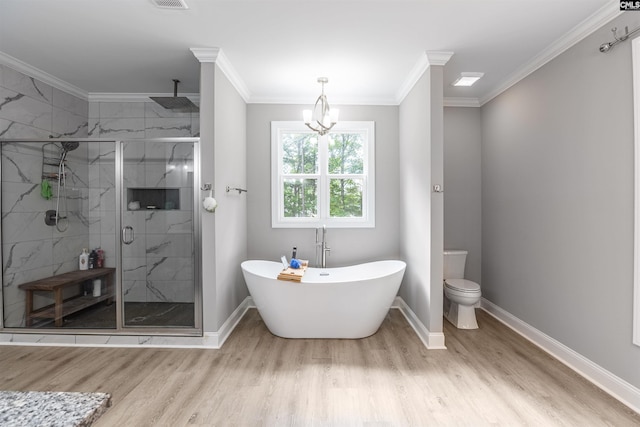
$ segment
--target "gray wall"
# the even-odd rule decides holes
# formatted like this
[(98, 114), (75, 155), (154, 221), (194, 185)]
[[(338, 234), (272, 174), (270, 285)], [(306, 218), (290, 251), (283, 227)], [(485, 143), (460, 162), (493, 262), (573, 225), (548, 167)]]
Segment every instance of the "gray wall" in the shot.
[(640, 348), (632, 345), (633, 235), (633, 117), (631, 43), (622, 43), (606, 54), (599, 53), (598, 45), (611, 39), (610, 27), (635, 28), (640, 24), (640, 15), (625, 13), (520, 82), (483, 107), (482, 176), (482, 287), (485, 298), (635, 386), (640, 388)]
[[(391, 106), (340, 106), (340, 121), (375, 121), (376, 147), (376, 228), (328, 230), (327, 238), (331, 251), (327, 259), (328, 266), (334, 267), (381, 259), (397, 259), (399, 255), (399, 209), (398, 108)], [(292, 246), (298, 247), (298, 257), (313, 261), (315, 257), (315, 229), (271, 229), (271, 156), (270, 125), (271, 121), (301, 120), (302, 110), (308, 106), (294, 105), (250, 104), (247, 108), (247, 135), (248, 235), (249, 259), (279, 260), (282, 254), (290, 258)]]
[(400, 127), (400, 134), (399, 160), (402, 166), (399, 190), (401, 197), (400, 221), (401, 225), (401, 258), (408, 264), (400, 291), (400, 295), (422, 322), (430, 331), (434, 330), (430, 322), (432, 298), (430, 286), (431, 268), (431, 199), (430, 195), (431, 173), (430, 122), (430, 81), (428, 72), (422, 76), (402, 102), (399, 109)]
[[(216, 75), (218, 71), (214, 62), (201, 62), (200, 79), (200, 103), (199, 107), (200, 117), (201, 171), (200, 175), (201, 185), (214, 183), (216, 178), (214, 161), (215, 147), (215, 116), (214, 112)], [(218, 330), (216, 281), (216, 244), (215, 239), (216, 227), (216, 214), (201, 210), (200, 214), (201, 252), (200, 266), (202, 281), (203, 330), (206, 332)], [(206, 193), (199, 196), (205, 197)]]
[(444, 170), (443, 65), (430, 65), (401, 103), (399, 110), (400, 133), (399, 158), (401, 166), (399, 190), (400, 194), (401, 248), (402, 259), (408, 264), (399, 294), (428, 330), (427, 346), (431, 348), (443, 348), (445, 344), (443, 333), (443, 294), (442, 290), (444, 231), (444, 207), (443, 192), (432, 192), (432, 185), (444, 185)]
[(444, 141), (443, 74), (444, 62), (437, 55), (429, 59), (435, 60), (414, 85), (402, 102), (399, 109), (400, 131), (399, 159), (401, 164), (400, 185), (401, 255), (407, 266), (400, 292), (402, 298), (429, 332), (425, 342), (429, 348), (444, 348), (443, 321), (443, 290), (444, 208), (444, 193), (431, 190), (434, 185), (445, 186), (444, 158), (445, 152)]
[(469, 251), (466, 264), (465, 275), (467, 279), (481, 283), (481, 199), (482, 195), (481, 182), (481, 112), (480, 108), (446, 107), (444, 111), (444, 245), (445, 249), (464, 249)]
[[(202, 248), (201, 261), (202, 279), (203, 327), (205, 332), (219, 331), (225, 322), (246, 297), (248, 293), (241, 274), (240, 263), (247, 258), (247, 208), (246, 195), (235, 195), (225, 192), (226, 185), (244, 187), (246, 180), (246, 104), (218, 66), (214, 62), (202, 61), (201, 66), (200, 91), (201, 97), (200, 101), (201, 171), (201, 184), (209, 183), (213, 185), (213, 194), (218, 202), (218, 207), (215, 213), (201, 211), (201, 230)], [(207, 196), (209, 192), (200, 192), (199, 197)]]
[[(247, 167), (246, 156), (247, 152), (246, 133), (247, 105), (217, 65), (215, 70), (214, 127), (214, 181), (215, 195), (218, 205), (215, 216), (216, 308), (217, 324), (214, 330), (218, 330), (248, 295), (240, 267), (241, 262), (247, 259), (247, 195), (253, 192), (240, 195), (236, 192), (226, 193), (225, 186), (247, 188)], [(209, 169), (211, 159), (203, 159), (201, 167)], [(202, 239), (208, 241), (212, 236), (203, 234)]]
[[(438, 66), (430, 65), (426, 73), (429, 78), (429, 109), (430, 115), (428, 116), (429, 130), (428, 148), (431, 152), (430, 172), (431, 180), (430, 186), (422, 190), (431, 199), (430, 222), (430, 242), (431, 250), (429, 262), (430, 266), (430, 295), (429, 320), (426, 326), (433, 335), (441, 334), (443, 329), (443, 261), (444, 239), (444, 198), (442, 192), (433, 191), (431, 186), (436, 184), (443, 187), (444, 181), (444, 133), (443, 80), (443, 65)], [(430, 341), (430, 345), (435, 346), (436, 342), (435, 338)], [(444, 345), (444, 337), (442, 336), (440, 345)]]

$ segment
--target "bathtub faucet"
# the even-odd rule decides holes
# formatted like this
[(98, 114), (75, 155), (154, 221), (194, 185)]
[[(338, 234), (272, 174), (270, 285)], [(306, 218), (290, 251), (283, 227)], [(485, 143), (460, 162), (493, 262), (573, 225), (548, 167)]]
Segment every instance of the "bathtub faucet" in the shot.
[(316, 228), (316, 264), (318, 261), (318, 248), (321, 252), (320, 255), (321, 259), (320, 268), (326, 268), (326, 257), (328, 252), (330, 252), (330, 248), (328, 246), (326, 239), (326, 225), (321, 226), (323, 227)]

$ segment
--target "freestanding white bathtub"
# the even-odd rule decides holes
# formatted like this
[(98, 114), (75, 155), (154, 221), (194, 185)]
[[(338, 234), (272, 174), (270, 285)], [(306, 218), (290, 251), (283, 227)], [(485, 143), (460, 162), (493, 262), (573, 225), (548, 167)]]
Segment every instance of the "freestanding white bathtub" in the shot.
[(337, 338), (354, 339), (370, 336), (377, 331), (391, 306), (399, 288), (406, 266), (405, 262), (393, 260), (372, 262), (348, 267), (334, 268), (308, 268), (300, 283), (277, 280), (278, 275), (282, 269), (282, 264), (277, 262), (254, 260), (249, 260), (241, 264), (244, 277), (251, 295), (263, 320), (270, 331), (275, 335), (286, 338)]

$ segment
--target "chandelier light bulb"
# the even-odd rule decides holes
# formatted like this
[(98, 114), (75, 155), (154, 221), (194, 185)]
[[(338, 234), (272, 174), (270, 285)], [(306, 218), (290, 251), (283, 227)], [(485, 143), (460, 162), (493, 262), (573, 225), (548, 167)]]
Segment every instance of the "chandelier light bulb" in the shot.
[(337, 123), (339, 116), (339, 109), (335, 108), (332, 108), (330, 111), (330, 121), (333, 123)]
[(331, 121), (330, 116), (327, 111), (327, 113), (324, 116), (322, 121), (322, 125), (325, 127), (330, 127), (331, 125)]

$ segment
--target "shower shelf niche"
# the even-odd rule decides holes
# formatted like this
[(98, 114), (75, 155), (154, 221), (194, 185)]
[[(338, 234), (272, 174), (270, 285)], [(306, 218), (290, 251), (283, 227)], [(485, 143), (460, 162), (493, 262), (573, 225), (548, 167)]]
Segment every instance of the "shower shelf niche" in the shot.
[(131, 211), (142, 210), (180, 210), (180, 188), (127, 188), (127, 210)]

